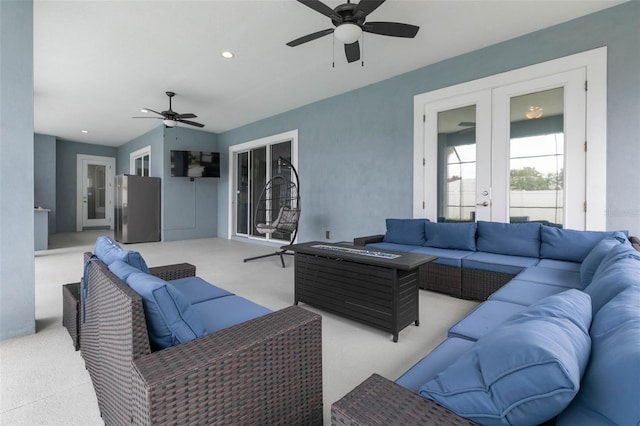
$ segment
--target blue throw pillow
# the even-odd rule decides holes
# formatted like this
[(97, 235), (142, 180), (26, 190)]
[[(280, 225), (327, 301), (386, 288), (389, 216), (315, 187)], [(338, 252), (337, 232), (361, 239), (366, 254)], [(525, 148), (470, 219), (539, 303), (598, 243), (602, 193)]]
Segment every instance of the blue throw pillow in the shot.
[(566, 408), (577, 392), (589, 358), (591, 342), (588, 332), (591, 321), (591, 309), (589, 296), (580, 291), (573, 289), (543, 299), (511, 317), (482, 338), (445, 370), (421, 387), (420, 394), (430, 399), (462, 416), (484, 425), (531, 425), (540, 424), (556, 416)]
[(127, 284), (142, 297), (149, 337), (154, 348), (161, 349), (191, 340), (206, 334), (205, 324), (185, 297), (169, 283), (157, 277), (143, 273), (132, 273), (127, 280)]
[(619, 231), (584, 231), (558, 228), (543, 225), (541, 228), (541, 238), (540, 257), (545, 258), (570, 261), (581, 263), (597, 243), (604, 238), (609, 237), (624, 237), (624, 233)]
[(425, 241), (424, 225), (427, 219), (394, 219), (388, 218), (386, 221), (386, 233), (383, 240), (385, 242), (410, 245), (421, 246), (425, 245)]
[(122, 249), (117, 243), (107, 236), (101, 236), (97, 238), (93, 253), (104, 263), (108, 266), (115, 260), (120, 260), (146, 273), (150, 272), (146, 263), (139, 252), (135, 251)]
[(476, 222), (454, 223), (441, 223), (427, 222), (423, 225), (425, 226), (426, 246), (431, 247), (435, 247), (447, 249), (454, 249), (475, 251), (476, 245), (475, 239), (476, 229)]
[(517, 256), (534, 257), (539, 257), (540, 249), (540, 229), (541, 225), (538, 223), (509, 223), (489, 222), (479, 221), (477, 225), (478, 229), (477, 251)]
[(640, 287), (631, 287), (616, 296), (609, 302), (594, 316), (591, 328), (592, 348), (589, 365), (582, 382), (581, 389), (571, 404), (557, 419), (557, 426), (590, 425), (640, 425), (640, 405), (637, 400), (640, 393)]
[(612, 237), (607, 237), (598, 242), (584, 259), (580, 267), (580, 277), (584, 286), (586, 286), (591, 282), (598, 267), (604, 258), (612, 248), (622, 243), (619, 239)]
[(134, 273), (139, 273), (143, 271), (130, 265), (120, 260), (117, 260), (108, 265), (108, 269), (122, 281), (126, 283), (129, 276)]

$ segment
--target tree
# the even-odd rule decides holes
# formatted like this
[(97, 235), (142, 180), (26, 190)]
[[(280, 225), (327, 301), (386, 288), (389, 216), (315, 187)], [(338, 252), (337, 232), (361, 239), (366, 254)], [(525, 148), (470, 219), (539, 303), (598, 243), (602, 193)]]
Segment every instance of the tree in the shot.
[(533, 167), (523, 167), (525, 168), (511, 170), (510, 178), (510, 186), (511, 190), (522, 190), (526, 191), (545, 190), (550, 189), (550, 178), (545, 176)]

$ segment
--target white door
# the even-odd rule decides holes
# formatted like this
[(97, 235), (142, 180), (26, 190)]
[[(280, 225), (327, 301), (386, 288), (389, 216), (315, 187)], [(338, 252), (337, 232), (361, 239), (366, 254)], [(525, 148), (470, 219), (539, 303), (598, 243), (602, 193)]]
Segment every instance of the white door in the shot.
[(585, 68), (574, 70), (512, 84), (494, 87), (464, 94), (446, 93), (442, 98), (423, 103), (422, 128), (415, 129), (425, 137), (421, 154), (416, 147), (416, 157), (423, 162), (414, 166), (422, 170), (422, 175), (414, 178), (415, 185), (423, 194), (416, 193), (413, 198), (422, 197), (423, 203), (414, 207), (414, 216), (441, 221), (470, 221), (479, 220), (503, 222), (536, 221), (576, 229), (585, 229), (585, 127), (586, 107), (584, 86)]
[(108, 227), (113, 230), (113, 198), (115, 171), (115, 159), (110, 157), (89, 156), (78, 154), (77, 159), (77, 224), (76, 228), (78, 232), (88, 228), (101, 228)]

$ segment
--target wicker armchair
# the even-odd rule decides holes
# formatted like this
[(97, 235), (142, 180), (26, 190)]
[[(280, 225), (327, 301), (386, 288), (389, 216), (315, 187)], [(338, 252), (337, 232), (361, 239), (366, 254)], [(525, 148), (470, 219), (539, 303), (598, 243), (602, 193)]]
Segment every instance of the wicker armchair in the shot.
[(410, 425), (433, 426), (447, 426), (476, 425), (474, 423), (457, 415), (451, 411), (438, 405), (399, 385), (376, 374), (375, 373), (357, 387), (331, 406), (331, 425), (368, 426), (403, 426)]
[[(314, 425), (322, 423), (322, 383), (321, 316), (293, 306), (163, 350), (151, 352), (141, 297), (110, 272), (104, 263), (94, 259), (87, 267), (88, 286), (80, 320), (82, 344), (81, 349), (96, 392), (102, 417), (106, 425), (140, 424), (144, 425), (181, 424), (267, 425), (278, 424)], [(153, 274), (169, 279), (195, 275), (195, 266), (186, 264), (150, 269)], [(85, 261), (91, 255), (86, 252)]]

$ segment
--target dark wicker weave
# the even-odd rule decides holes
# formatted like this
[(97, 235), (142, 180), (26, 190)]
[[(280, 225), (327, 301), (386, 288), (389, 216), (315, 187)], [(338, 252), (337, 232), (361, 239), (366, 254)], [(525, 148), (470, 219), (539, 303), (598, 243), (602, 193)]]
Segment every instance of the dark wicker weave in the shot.
[(462, 269), (460, 268), (438, 264), (432, 262), (420, 266), (419, 275), (420, 288), (433, 291), (444, 293), (458, 298), (462, 298)]
[(66, 284), (62, 286), (63, 298), (63, 316), (62, 321), (63, 325), (67, 330), (71, 337), (76, 351), (80, 349), (79, 330), (79, 314), (80, 292), (80, 283), (72, 283), (70, 284)]
[[(86, 321), (82, 324), (82, 353), (93, 382), (103, 419), (107, 425), (138, 424), (150, 425), (181, 424), (267, 425), (272, 424), (313, 425), (322, 423), (322, 386), (321, 317), (298, 307), (290, 307), (161, 351), (151, 352), (141, 298), (111, 273), (102, 262), (93, 260), (88, 267), (89, 287), (85, 303)], [(174, 273), (153, 267), (152, 273), (164, 272), (173, 277)]]
[(514, 275), (480, 270), (464, 268), (462, 270), (462, 298), (467, 299), (484, 301), (493, 293), (510, 281), (514, 278)]
[(442, 426), (453, 425), (474, 425), (475, 423), (463, 418), (431, 401), (426, 399), (407, 389), (376, 374), (374, 374), (353, 390), (331, 406), (331, 425), (393, 426), (424, 425)]

